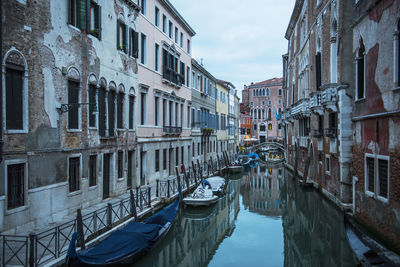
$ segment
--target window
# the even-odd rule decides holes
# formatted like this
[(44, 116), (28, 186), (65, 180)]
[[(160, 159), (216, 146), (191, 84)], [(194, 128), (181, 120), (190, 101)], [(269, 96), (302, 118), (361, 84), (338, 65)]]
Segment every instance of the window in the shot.
[(141, 10), (140, 12), (144, 15), (146, 15), (146, 0), (141, 0), (140, 3)]
[(68, 128), (71, 129), (79, 129), (79, 114), (80, 108), (78, 104), (79, 102), (79, 82), (68, 80), (68, 103), (71, 107), (68, 112)]
[(97, 183), (97, 155), (90, 155), (89, 160), (89, 187), (95, 186)]
[(389, 163), (390, 157), (386, 156), (370, 154), (365, 154), (365, 190), (367, 195), (371, 196), (375, 196), (379, 199), (384, 201), (388, 201), (389, 197), (389, 179), (390, 175), (389, 168)]
[[(184, 82), (185, 78), (184, 73), (184, 64), (181, 62), (179, 65), (179, 55), (176, 54), (172, 51), (165, 48), (162, 49), (163, 56), (162, 54), (163, 66), (163, 79), (165, 79), (181, 87)], [(177, 72), (179, 67), (181, 68), (181, 72)]]
[(160, 158), (159, 160), (160, 154), (160, 150), (155, 150), (155, 172), (158, 172), (160, 168)]
[(191, 67), (187, 66), (186, 73), (186, 86), (189, 87), (190, 85), (190, 68)]
[(134, 97), (135, 96), (131, 95), (129, 97), (129, 129), (134, 129), (134, 115), (135, 117), (134, 110), (135, 110), (134, 107)]
[(178, 43), (179, 34), (178, 33), (178, 29), (179, 28), (175, 27), (175, 43)]
[(184, 164), (184, 148), (182, 145), (181, 150), (181, 164)]
[(166, 170), (167, 168), (167, 149), (163, 149), (163, 170)]
[(282, 96), (282, 89), (279, 89), (278, 92), (278, 96)]
[(187, 43), (187, 53), (190, 54), (191, 52), (191, 47), (190, 44), (191, 46), (190, 41), (188, 38)]
[(79, 182), (80, 173), (80, 157), (70, 157), (69, 160), (69, 169), (68, 173), (69, 173), (68, 179), (69, 185), (69, 192), (79, 191), (80, 181)]
[(95, 108), (97, 105), (96, 97), (97, 89), (96, 91), (96, 86), (92, 84), (90, 84), (89, 87), (89, 127), (96, 127), (96, 119)]
[(176, 147), (175, 152), (175, 158), (176, 164), (174, 165), (178, 166), (179, 164), (179, 147)]
[(310, 130), (310, 118), (304, 118), (299, 120), (299, 132), (300, 136), (309, 136)]
[(272, 124), (270, 122), (268, 125), (268, 130), (272, 130)]
[(361, 38), (358, 52), (356, 60), (356, 92), (357, 92), (356, 96), (356, 100), (362, 99), (365, 98), (365, 49), (362, 38)]
[(180, 127), (184, 128), (183, 127), (184, 121), (184, 105), (182, 104), (179, 106), (181, 107), (180, 110), (180, 118), (181, 116), (180, 120), (181, 124), (180, 122)]
[(155, 24), (158, 28), (159, 27), (160, 19), (160, 11), (158, 7), (156, 5), (155, 10)]
[(184, 62), (180, 62), (180, 71), (179, 82), (177, 83), (184, 85), (185, 83), (185, 66)]
[(146, 121), (146, 93), (143, 93), (142, 91), (141, 96), (140, 104), (141, 106), (141, 118), (140, 116), (141, 125), (145, 125)]
[(180, 34), (180, 47), (183, 48), (183, 46), (184, 40), (183, 42), (184, 36), (182, 32)]
[(266, 93), (267, 96), (270, 96), (270, 90), (271, 89), (267, 88)]
[(111, 90), (110, 90), (108, 94), (108, 122), (109, 136), (114, 136), (115, 134), (114, 129), (115, 131), (115, 101), (116, 95), (115, 91)]
[(173, 39), (171, 38), (173, 38), (173, 25), (171, 21), (169, 21), (169, 38)]
[(154, 61), (155, 66), (155, 70), (158, 71), (159, 71), (159, 45), (157, 44), (155, 44), (155, 63)]
[(127, 39), (126, 32), (127, 28), (125, 24), (120, 20), (117, 20), (117, 49), (126, 53), (127, 53)]
[(139, 36), (138, 32), (137, 32), (132, 29), (130, 29), (129, 34), (130, 45), (129, 46), (129, 54), (131, 57), (138, 58), (138, 50)]
[(123, 178), (123, 151), (118, 151), (118, 159), (117, 157), (118, 163), (118, 178)]
[[(316, 55), (316, 82), (317, 90), (320, 90), (320, 88), (322, 81), (321, 79), (322, 75), (322, 67), (321, 54), (319, 51)], [(294, 97), (293, 98), (294, 100)]]
[(121, 91), (117, 96), (117, 128), (119, 129), (123, 129), (123, 113), (124, 107), (123, 109), (124, 99), (124, 95)]
[(25, 202), (25, 163), (21, 163), (19, 164), (13, 164), (7, 165), (7, 209), (13, 209), (19, 207), (24, 206)]
[(163, 109), (162, 121), (162, 125), (165, 126), (167, 126), (166, 120), (167, 116), (166, 118), (167, 114), (167, 103), (166, 99), (163, 99), (162, 103), (163, 103), (162, 109)]
[(252, 102), (250, 102), (250, 106), (253, 106), (255, 104)]
[(190, 124), (191, 126), (190, 121), (190, 111), (191, 109), (189, 105), (187, 108), (187, 128), (190, 128)]
[(167, 19), (165, 15), (163, 13), (162, 20), (162, 30), (165, 34), (166, 33), (167, 21)]
[(93, 35), (99, 38), (101, 37), (101, 7), (93, 1), (89, 1), (89, 6), (87, 6), (87, 0), (69, 0), (68, 5), (69, 3), (69, 24), (70, 24), (82, 30), (84, 30)]
[(102, 85), (99, 90), (98, 94), (99, 112), (99, 132), (100, 136), (105, 137), (106, 135), (106, 90), (104, 86), (105, 85)]
[(394, 59), (395, 61), (394, 63), (395, 67), (394, 75), (395, 85), (398, 87), (400, 87), (400, 19), (398, 19), (397, 25), (397, 29), (395, 33), (394, 44), (395, 51), (395, 55)]
[(329, 127), (326, 133), (327, 136), (333, 138), (335, 138), (337, 135), (337, 113), (331, 112), (333, 113), (329, 113)]
[(141, 37), (141, 62), (142, 64), (146, 64), (146, 34), (145, 36), (142, 32)]
[(155, 116), (154, 118), (155, 122), (154, 120), (154, 125), (157, 126), (159, 125), (159, 97), (156, 96), (155, 98), (154, 109), (154, 116)]
[(330, 166), (331, 168), (330, 164), (331, 166), (330, 161), (330, 155), (326, 155), (325, 162), (325, 170), (326, 174), (330, 175)]
[[(6, 88), (5, 92), (6, 102), (5, 104), (6, 108), (5, 121), (6, 119), (6, 128), (12, 130), (23, 130), (24, 128), (24, 79), (24, 75), (23, 66), (14, 66), (14, 64), (7, 64), (6, 69)], [(79, 83), (77, 87), (79, 93)], [(71, 89), (72, 91), (72, 84)]]
[(271, 120), (272, 118), (272, 114), (270, 113), (272, 113), (271, 109), (268, 109), (268, 115), (267, 120)]

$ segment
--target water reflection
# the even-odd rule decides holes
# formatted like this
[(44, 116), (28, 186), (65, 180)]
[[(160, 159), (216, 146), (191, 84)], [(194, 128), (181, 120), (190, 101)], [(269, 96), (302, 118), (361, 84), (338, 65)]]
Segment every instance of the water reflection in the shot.
[(286, 175), (283, 166), (261, 166), (234, 180), (230, 180), (227, 189), (227, 193), (213, 206), (200, 209), (191, 209), (185, 208), (167, 237), (154, 249), (135, 266), (239, 266), (354, 266), (356, 262), (345, 236), (342, 213), (334, 207), (313, 190), (306, 191), (302, 189)]

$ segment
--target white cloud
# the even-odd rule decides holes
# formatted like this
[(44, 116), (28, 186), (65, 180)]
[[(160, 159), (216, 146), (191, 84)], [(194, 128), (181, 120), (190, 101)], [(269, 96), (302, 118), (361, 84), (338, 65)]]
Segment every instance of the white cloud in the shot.
[(282, 76), (282, 54), (287, 53), (287, 42), (284, 38), (285, 33), (295, 1), (296, 0), (249, 0), (245, 1), (241, 0), (169, 0), (197, 33), (192, 42), (193, 52), (192, 56), (196, 59), (202, 58), (205, 68), (217, 78), (232, 82), (240, 91), (245, 84)]

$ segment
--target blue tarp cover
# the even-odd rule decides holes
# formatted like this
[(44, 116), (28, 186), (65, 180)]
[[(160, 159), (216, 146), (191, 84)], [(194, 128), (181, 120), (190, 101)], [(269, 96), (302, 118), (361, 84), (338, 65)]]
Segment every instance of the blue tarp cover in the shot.
[(172, 223), (176, 216), (179, 208), (179, 200), (176, 200), (171, 204), (146, 220), (145, 223), (133, 222), (128, 223), (124, 228), (116, 231), (100, 243), (83, 251), (75, 252), (75, 245), (76, 233), (71, 241), (68, 256), (74, 261), (72, 265), (78, 265), (82, 263), (90, 265), (103, 265), (109, 263), (115, 263), (128, 256), (135, 255), (150, 250), (158, 239), (159, 237), (159, 230), (168, 222)]

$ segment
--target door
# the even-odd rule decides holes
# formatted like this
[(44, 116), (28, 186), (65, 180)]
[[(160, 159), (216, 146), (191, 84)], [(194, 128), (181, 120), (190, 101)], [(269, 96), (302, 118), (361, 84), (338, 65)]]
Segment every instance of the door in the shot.
[(146, 152), (141, 151), (140, 162), (140, 181), (141, 185), (145, 185), (145, 181), (146, 167)]
[(128, 170), (127, 185), (128, 189), (132, 188), (133, 172), (133, 151), (129, 151), (128, 154)]
[(110, 191), (109, 193), (110, 187), (110, 154), (104, 154), (103, 159), (103, 199), (105, 199), (109, 197), (110, 195)]

